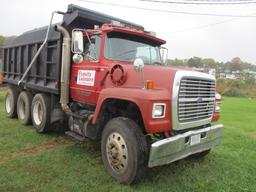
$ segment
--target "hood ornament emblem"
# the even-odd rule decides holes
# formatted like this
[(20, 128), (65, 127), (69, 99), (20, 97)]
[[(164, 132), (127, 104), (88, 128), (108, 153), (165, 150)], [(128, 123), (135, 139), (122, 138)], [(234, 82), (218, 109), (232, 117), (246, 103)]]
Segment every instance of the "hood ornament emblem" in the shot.
[(196, 102), (199, 103), (203, 101), (203, 98), (201, 97), (197, 97)]

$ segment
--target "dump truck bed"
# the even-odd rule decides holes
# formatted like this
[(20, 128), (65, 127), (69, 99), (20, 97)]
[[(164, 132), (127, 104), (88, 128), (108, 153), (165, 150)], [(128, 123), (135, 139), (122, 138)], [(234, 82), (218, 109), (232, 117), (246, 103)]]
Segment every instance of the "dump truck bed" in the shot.
[[(12, 84), (17, 84), (26, 70), (34, 56), (44, 40), (47, 28), (46, 27), (37, 29), (27, 32), (13, 39), (7, 41), (4, 46), (4, 66), (3, 68), (4, 82)], [(28, 89), (35, 89), (39, 91), (43, 91), (55, 93), (58, 93), (58, 83), (60, 74), (61, 48), (61, 35), (57, 31), (56, 33), (52, 26), (50, 33), (48, 41), (26, 77), (24, 83)]]

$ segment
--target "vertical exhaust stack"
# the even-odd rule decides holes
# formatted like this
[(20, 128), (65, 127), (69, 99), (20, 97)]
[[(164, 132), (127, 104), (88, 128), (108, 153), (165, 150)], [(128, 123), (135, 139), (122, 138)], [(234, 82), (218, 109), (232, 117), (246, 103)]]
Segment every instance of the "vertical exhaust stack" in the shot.
[(69, 90), (70, 72), (71, 54), (71, 40), (69, 32), (63, 27), (60, 25), (56, 25), (55, 28), (55, 30), (60, 32), (63, 36), (62, 51), (62, 57), (61, 74), (61, 78), (60, 97), (60, 101), (63, 111), (66, 112), (70, 111), (70, 109), (68, 105), (69, 101)]

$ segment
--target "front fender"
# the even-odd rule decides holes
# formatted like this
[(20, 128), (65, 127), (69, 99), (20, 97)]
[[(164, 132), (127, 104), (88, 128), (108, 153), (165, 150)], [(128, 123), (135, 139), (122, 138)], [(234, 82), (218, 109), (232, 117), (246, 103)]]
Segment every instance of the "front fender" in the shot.
[[(161, 132), (170, 130), (171, 126), (171, 119), (170, 92), (166, 89), (158, 89), (150, 90), (138, 88), (122, 88), (115, 87), (111, 88), (107, 88), (101, 91), (96, 107), (96, 108), (92, 123), (95, 124), (101, 110), (102, 105), (106, 99), (119, 99), (128, 101), (132, 102), (136, 104), (140, 110), (143, 120), (145, 128), (147, 133)], [(166, 103), (166, 114), (164, 118), (158, 119), (152, 119), (152, 111), (153, 103)]]

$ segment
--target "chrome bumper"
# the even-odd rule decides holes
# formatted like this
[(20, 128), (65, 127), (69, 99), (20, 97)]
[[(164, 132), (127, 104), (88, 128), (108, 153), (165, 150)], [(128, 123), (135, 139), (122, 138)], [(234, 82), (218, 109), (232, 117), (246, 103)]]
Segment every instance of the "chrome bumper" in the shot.
[[(148, 166), (151, 167), (167, 164), (186, 157), (190, 155), (210, 149), (220, 143), (221, 141), (224, 126), (221, 124), (211, 126), (198, 130), (189, 131), (185, 133), (181, 134), (165, 139), (156, 142), (151, 145), (150, 154), (149, 159)], [(191, 145), (191, 136), (197, 135), (201, 135), (200, 143), (195, 144)]]

